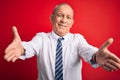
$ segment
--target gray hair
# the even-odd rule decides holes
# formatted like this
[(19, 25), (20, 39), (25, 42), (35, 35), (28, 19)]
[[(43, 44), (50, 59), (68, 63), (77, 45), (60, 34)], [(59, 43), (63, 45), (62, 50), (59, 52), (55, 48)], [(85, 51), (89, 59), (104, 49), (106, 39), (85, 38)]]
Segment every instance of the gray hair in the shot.
[(56, 5), (56, 6), (53, 10), (52, 15), (54, 15), (57, 11), (60, 6), (65, 5), (69, 5), (67, 6), (71, 7), (72, 11), (73, 10), (71, 6), (69, 4), (65, 3), (63, 3)]
[(73, 9), (69, 4), (65, 3), (62, 3), (57, 5), (56, 4), (55, 8), (54, 8), (52, 13), (50, 17), (50, 20), (53, 21), (53, 17), (57, 11), (60, 6), (65, 5), (69, 5), (67, 6), (71, 7), (72, 11)]

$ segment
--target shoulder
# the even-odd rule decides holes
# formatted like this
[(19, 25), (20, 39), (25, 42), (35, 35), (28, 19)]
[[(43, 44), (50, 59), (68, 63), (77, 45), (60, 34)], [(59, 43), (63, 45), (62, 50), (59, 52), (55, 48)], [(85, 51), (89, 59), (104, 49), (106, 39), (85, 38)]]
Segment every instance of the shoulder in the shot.
[(35, 36), (45, 36), (49, 34), (50, 33), (40, 32), (35, 34), (37, 35)]
[(72, 37), (76, 39), (83, 38), (85, 37), (81, 34), (79, 33), (70, 33)]
[(35, 36), (38, 36), (41, 37), (39, 36), (43, 37), (47, 36), (51, 33), (49, 32), (47, 33), (43, 32), (39, 32), (38, 34), (37, 32)]
[(76, 42), (81, 42), (79, 43), (83, 42), (86, 42), (86, 40), (84, 36), (82, 34), (78, 33), (71, 33), (71, 35), (70, 39), (71, 39)]
[(50, 31), (49, 33), (42, 32), (38, 32), (40, 33), (36, 33), (36, 35), (32, 38), (46, 38), (50, 35)]

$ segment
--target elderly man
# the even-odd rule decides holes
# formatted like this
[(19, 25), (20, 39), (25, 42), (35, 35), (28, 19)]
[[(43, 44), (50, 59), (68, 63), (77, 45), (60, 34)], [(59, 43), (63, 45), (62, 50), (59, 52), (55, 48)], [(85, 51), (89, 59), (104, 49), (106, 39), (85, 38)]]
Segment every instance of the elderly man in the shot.
[(64, 3), (57, 5), (53, 11), (52, 15), (51, 16), (51, 20), (53, 29), (51, 32), (47, 33), (37, 33), (37, 34), (31, 41), (27, 42), (22, 42), (20, 37), (17, 31), (16, 27), (13, 27), (14, 38), (12, 43), (6, 48), (4, 57), (7, 61), (11, 61), (15, 62), (18, 58), (24, 59), (29, 58), (35, 55), (37, 56), (38, 74), (38, 80), (82, 80), (81, 75), (81, 70), (82, 66), (81, 59), (82, 58), (89, 63), (94, 67), (100, 66), (106, 70), (111, 71), (115, 71), (119, 69), (120, 69), (120, 59), (112, 53), (107, 49), (113, 41), (113, 39), (111, 38), (106, 41), (99, 49), (88, 44), (84, 37), (80, 34), (74, 34), (70, 33), (70, 30), (74, 22), (74, 14), (73, 10), (70, 5), (66, 4), (67, 3)]

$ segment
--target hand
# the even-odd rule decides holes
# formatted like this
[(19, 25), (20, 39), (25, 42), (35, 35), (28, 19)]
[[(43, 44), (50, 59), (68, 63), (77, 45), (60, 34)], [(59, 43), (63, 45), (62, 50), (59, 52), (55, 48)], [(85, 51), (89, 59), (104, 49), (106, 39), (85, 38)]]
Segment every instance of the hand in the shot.
[(5, 50), (5, 54), (4, 59), (8, 61), (9, 62), (10, 61), (15, 62), (23, 53), (24, 55), (24, 49), (22, 45), (20, 36), (19, 35), (16, 27), (14, 26), (12, 29), (13, 35), (14, 33), (14, 38), (12, 42)]
[(113, 40), (112, 38), (111, 38), (107, 40), (100, 48), (96, 54), (96, 61), (100, 66), (106, 70), (111, 71), (117, 70), (120, 69), (120, 59), (114, 54), (108, 50), (108, 47), (112, 44)]

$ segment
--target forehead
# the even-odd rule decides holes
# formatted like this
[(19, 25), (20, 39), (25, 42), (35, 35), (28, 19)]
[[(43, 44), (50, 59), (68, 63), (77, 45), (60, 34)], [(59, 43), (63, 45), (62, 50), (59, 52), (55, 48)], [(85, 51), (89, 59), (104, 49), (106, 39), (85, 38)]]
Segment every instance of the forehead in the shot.
[(60, 5), (57, 10), (56, 13), (61, 13), (66, 14), (72, 16), (73, 16), (73, 9), (68, 5)]

